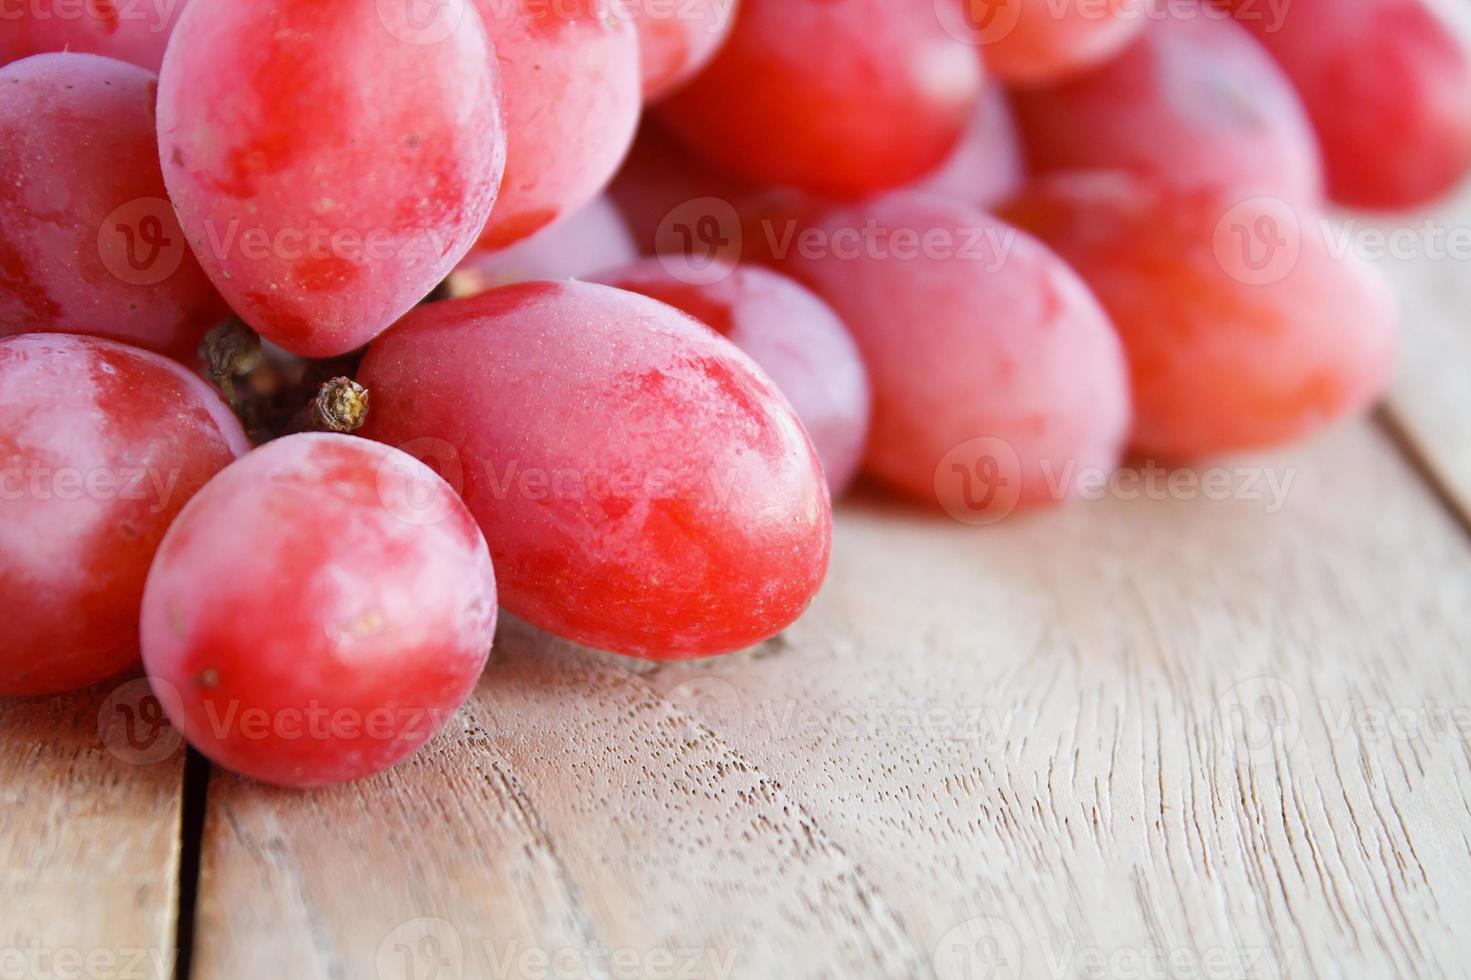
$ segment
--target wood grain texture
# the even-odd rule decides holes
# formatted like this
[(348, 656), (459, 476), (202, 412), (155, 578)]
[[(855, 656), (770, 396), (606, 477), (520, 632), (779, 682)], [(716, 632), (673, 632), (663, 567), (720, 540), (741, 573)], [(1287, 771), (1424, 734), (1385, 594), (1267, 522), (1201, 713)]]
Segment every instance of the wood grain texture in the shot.
[(979, 529), (869, 501), (843, 508), (831, 580), (807, 618), (762, 650), (712, 662), (651, 666), (581, 651), (514, 624), (503, 630), (486, 680), (456, 727), (410, 764), (359, 786), (299, 795), (218, 776), (210, 794), (194, 974), (204, 980), (257, 976), (444, 979), (464, 977), (1041, 977), (1442, 976), (1462, 973), (1471, 884), (1471, 547), (1382, 433), (1362, 424), (1292, 454), (1222, 465), (1224, 495), (1119, 482), (1106, 500)]
[(174, 972), (183, 750), (176, 734), (152, 723), (159, 716), (144, 681), (131, 679), (65, 698), (0, 701), (0, 875), (4, 885), (0, 906), (0, 977), (32, 979), (74, 977), (167, 980)]

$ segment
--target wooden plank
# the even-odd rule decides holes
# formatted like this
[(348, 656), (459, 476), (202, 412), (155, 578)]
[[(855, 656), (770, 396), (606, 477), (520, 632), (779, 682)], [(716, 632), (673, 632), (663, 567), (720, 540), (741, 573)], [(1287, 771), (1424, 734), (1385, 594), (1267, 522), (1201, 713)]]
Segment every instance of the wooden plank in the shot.
[(100, 977), (166, 980), (174, 971), (183, 749), (175, 732), (158, 724), (157, 702), (149, 697), (146, 681), (135, 678), (65, 698), (0, 701), (0, 877), (4, 881), (0, 918), (0, 978)]
[(1418, 976), (1456, 972), (1464, 954), (1457, 927), (1471, 917), (1471, 548), (1383, 434), (1363, 424), (1291, 454), (1229, 464), (1209, 497), (1179, 485), (1117, 483), (1105, 501), (974, 529), (873, 501), (847, 506), (840, 517), (832, 578), (810, 614), (777, 643), (717, 662), (648, 666), (581, 651), (514, 625), (503, 631), (491, 669), (460, 725), (410, 765), (359, 786), (301, 795), (219, 778), (211, 795), (201, 883), (196, 976), (378, 977), (669, 976), (731, 977)]

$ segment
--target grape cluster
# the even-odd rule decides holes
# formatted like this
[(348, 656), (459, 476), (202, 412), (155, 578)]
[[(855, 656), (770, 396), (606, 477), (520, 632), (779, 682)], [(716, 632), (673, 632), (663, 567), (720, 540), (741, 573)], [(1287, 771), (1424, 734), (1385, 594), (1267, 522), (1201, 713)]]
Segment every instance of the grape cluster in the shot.
[(875, 486), (977, 525), (1079, 496), (1077, 482), (1133, 453), (1178, 462), (1297, 439), (1369, 405), (1387, 381), (1397, 329), (1394, 299), (1371, 266), (1335, 244), (1324, 216), (1328, 204), (1395, 210), (1434, 201), (1471, 170), (1471, 54), (1426, 0), (1296, 0), (1287, 8), (1224, 0), (183, 0), (160, 7), (32, 0), (0, 20), (0, 607), (0, 695), (70, 692), (142, 666), (167, 715), (195, 747), (228, 769), (281, 785), (323, 785), (380, 773), (441, 731), (479, 680), (501, 608), (564, 639), (632, 657), (672, 659), (724, 654), (764, 642), (797, 620), (822, 586), (831, 550), (831, 500), (862, 474)]

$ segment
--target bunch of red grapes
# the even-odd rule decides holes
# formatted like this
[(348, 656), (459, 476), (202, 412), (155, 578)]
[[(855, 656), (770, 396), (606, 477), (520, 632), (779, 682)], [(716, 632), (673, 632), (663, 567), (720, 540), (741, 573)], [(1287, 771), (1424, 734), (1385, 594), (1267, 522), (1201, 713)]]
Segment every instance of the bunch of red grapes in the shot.
[(468, 696), (487, 660), (500, 607), (559, 637), (623, 655), (669, 660), (748, 649), (791, 625), (821, 587), (830, 554), (831, 500), (857, 477), (978, 524), (1076, 496), (1082, 474), (1112, 471), (1126, 452), (1173, 462), (1283, 443), (1365, 408), (1387, 381), (1397, 327), (1393, 300), (1373, 268), (1329, 240), (1324, 202), (1381, 210), (1412, 207), (1445, 195), (1471, 167), (1471, 58), (1426, 0), (636, 0), (178, 0), (172, 5), (26, 0), (0, 14), (0, 695), (53, 695), (143, 667), (171, 720), (197, 749), (230, 770), (285, 785), (331, 784), (385, 770), (430, 739)]

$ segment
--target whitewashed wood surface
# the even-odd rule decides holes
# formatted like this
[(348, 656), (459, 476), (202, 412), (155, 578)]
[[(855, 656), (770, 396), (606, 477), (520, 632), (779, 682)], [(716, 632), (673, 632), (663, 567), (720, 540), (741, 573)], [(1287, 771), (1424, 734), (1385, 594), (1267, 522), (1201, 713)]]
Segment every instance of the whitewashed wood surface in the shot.
[[(1409, 308), (1405, 363), (1386, 414), (1286, 452), (1216, 462), (1230, 500), (1125, 479), (1107, 499), (978, 529), (865, 497), (840, 508), (831, 580), (806, 618), (763, 649), (713, 662), (653, 667), (574, 649), (509, 623), (474, 701), (448, 733), (395, 772), (349, 788), (295, 794), (212, 773), (202, 840), (180, 840), (182, 754), (139, 727), (139, 689), (125, 686), (54, 702), (0, 702), (0, 977), (169, 977), (175, 953), (181, 846), (202, 851), (191, 937), (194, 978), (433, 980), (558, 977), (840, 978), (1435, 977), (1471, 974), (1471, 541), (1455, 502), (1471, 502), (1471, 414), (1462, 403), (1471, 373), (1471, 264), (1420, 254), (1389, 262)], [(1432, 219), (1454, 229), (1470, 203)]]

